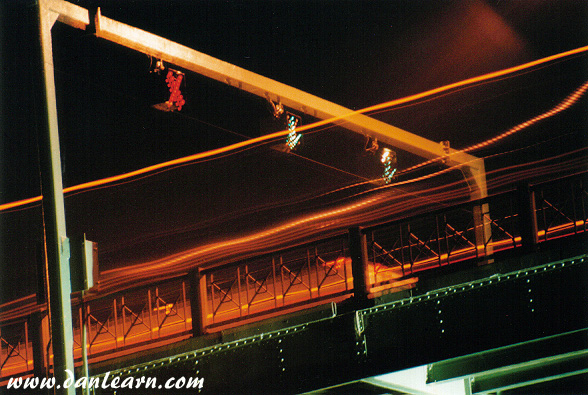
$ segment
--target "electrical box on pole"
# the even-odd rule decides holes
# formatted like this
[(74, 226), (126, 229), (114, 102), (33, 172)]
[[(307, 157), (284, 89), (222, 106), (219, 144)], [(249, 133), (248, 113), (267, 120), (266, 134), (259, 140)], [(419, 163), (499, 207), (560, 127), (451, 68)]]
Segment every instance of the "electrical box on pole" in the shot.
[(87, 290), (93, 287), (98, 279), (98, 268), (97, 243), (87, 240), (84, 233), (84, 236), (71, 239), (70, 247), (71, 251), (70, 267), (72, 292)]

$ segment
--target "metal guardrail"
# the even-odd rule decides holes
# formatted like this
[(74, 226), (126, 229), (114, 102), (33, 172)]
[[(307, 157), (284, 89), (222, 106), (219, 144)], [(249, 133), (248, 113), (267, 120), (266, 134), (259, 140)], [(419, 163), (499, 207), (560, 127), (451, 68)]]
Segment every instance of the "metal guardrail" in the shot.
[(588, 187), (586, 179), (581, 177), (570, 180), (561, 180), (543, 186), (535, 193), (536, 201), (538, 224), (538, 236), (540, 241), (545, 241), (559, 237), (562, 230), (568, 228), (572, 223), (572, 230), (574, 234), (588, 231)]
[(352, 285), (351, 271), (345, 237), (334, 239), (272, 255), (205, 272), (207, 276), (207, 291), (210, 304), (209, 324), (215, 324), (275, 309), (341, 292), (351, 291)]
[(439, 267), (451, 264), (462, 260), (480, 257), (480, 251), (486, 251), (491, 244), (493, 252), (520, 246), (521, 240), (518, 230), (518, 217), (511, 199), (506, 199), (503, 195), (485, 200), (492, 208), (492, 217), (486, 214), (479, 214), (483, 217), (477, 223), (490, 225), (490, 238), (481, 246), (476, 245), (476, 237), (473, 202), (446, 210), (404, 220), (367, 230), (369, 250), (369, 261), (374, 264), (373, 274), (371, 281), (373, 285), (378, 285), (405, 277), (436, 266)]
[[(419, 272), (482, 256), (479, 252), (491, 246), (494, 252), (520, 247), (523, 243), (521, 229), (529, 224), (521, 223), (521, 207), (515, 190), (500, 195), (434, 212), (365, 229), (368, 249), (368, 284), (371, 293), (414, 286)], [(307, 303), (353, 294), (353, 279), (347, 234), (337, 237), (204, 271), (206, 293), (204, 326), (209, 331), (281, 313), (284, 309), (301, 308)], [(195, 299), (189, 275), (161, 283), (74, 303), (74, 354), (78, 360), (81, 356), (81, 329), (84, 319), (88, 329), (86, 348), (91, 362), (131, 352), (135, 349), (173, 342), (193, 335), (192, 304)], [(537, 222), (536, 234), (538, 243), (588, 231), (588, 193), (585, 178), (571, 177), (531, 187), (535, 218)], [(33, 324), (29, 309), (23, 309), (22, 316), (9, 315), (11, 319), (0, 324), (0, 378), (31, 373), (34, 368), (34, 344), (39, 338), (30, 335)], [(476, 245), (473, 206), (489, 202), (492, 216), (476, 223), (488, 223), (491, 231), (483, 246)], [(49, 341), (47, 335), (36, 353), (47, 349)]]

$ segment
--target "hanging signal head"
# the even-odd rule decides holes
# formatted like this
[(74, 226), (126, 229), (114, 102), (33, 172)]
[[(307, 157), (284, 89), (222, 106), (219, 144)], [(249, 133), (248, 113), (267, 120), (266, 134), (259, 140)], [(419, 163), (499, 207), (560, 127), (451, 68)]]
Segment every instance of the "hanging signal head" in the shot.
[(296, 132), (296, 127), (300, 121), (300, 117), (290, 113), (286, 113), (286, 122), (289, 132), (286, 141), (286, 146), (291, 150), (295, 149), (299, 143), (302, 136)]
[(397, 167), (397, 160), (395, 152), (387, 148), (383, 148), (382, 152), (381, 161), (384, 166), (383, 178), (386, 184), (390, 183), (393, 179), (397, 170), (396, 165)]
[(300, 117), (290, 113), (286, 113), (286, 123), (289, 130), (294, 130), (299, 123), (300, 121)]

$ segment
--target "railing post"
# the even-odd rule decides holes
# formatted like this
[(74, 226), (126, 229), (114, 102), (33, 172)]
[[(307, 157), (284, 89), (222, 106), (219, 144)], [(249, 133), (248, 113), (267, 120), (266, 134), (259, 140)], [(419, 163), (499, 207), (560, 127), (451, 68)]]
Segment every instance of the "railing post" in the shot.
[[(494, 262), (493, 253), (492, 234), (489, 205), (481, 200), (479, 204), (474, 203), (472, 211), (473, 217), (474, 233), (476, 248), (476, 255), (482, 265)], [(464, 173), (467, 181), (470, 187), (470, 197), (472, 201), (480, 200), (487, 198), (488, 196), (485, 167), (483, 159), (476, 159), (468, 164), (464, 169)]]
[(527, 182), (521, 182), (517, 184), (517, 204), (519, 220), (519, 228), (521, 239), (522, 247), (525, 252), (532, 252), (536, 250), (538, 241), (538, 229), (536, 213), (535, 195)]
[(366, 236), (359, 227), (354, 227), (349, 229), (349, 249), (352, 262), (352, 270), (354, 293), (355, 298), (358, 303), (363, 304), (368, 300), (369, 288), (368, 257)]
[(206, 275), (197, 269), (195, 269), (189, 273), (190, 285), (190, 302), (192, 321), (192, 332), (194, 337), (202, 335), (206, 333), (206, 328), (208, 312), (207, 292)]
[(49, 334), (48, 315), (44, 312), (33, 312), (29, 318), (30, 322), (28, 326), (29, 334), (29, 338), (32, 343), (33, 360), (34, 376), (41, 378), (46, 377), (47, 373), (47, 352), (46, 347), (49, 343)]

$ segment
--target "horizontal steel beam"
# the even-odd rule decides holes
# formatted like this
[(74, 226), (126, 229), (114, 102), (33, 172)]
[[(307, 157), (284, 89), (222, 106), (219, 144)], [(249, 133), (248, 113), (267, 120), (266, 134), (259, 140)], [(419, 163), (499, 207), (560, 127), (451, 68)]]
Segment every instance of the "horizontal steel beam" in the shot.
[[(505, 391), (522, 388), (577, 376), (588, 374), (588, 350), (580, 350), (573, 353), (555, 356), (541, 360), (534, 361), (530, 361), (520, 365), (506, 368), (497, 372), (489, 373), (475, 376), (471, 383), (472, 394), (500, 393)], [(564, 390), (565, 386), (557, 386)]]
[[(430, 383), (469, 377), (484, 377), (488, 378), (501, 376), (507, 373), (522, 371), (555, 363), (562, 355), (577, 358), (588, 352), (588, 329), (583, 329), (566, 333), (545, 337), (468, 355), (435, 363), (429, 366), (426, 382)], [(566, 360), (570, 358), (562, 358)]]
[(303, 91), (220, 60), (190, 48), (142, 30), (103, 16), (97, 11), (92, 22), (87, 10), (61, 0), (50, 0), (52, 10), (59, 14), (58, 20), (84, 30), (90, 25), (94, 25), (96, 36), (113, 42), (183, 68), (235, 87), (263, 98), (279, 102), (288, 107), (322, 120), (327, 120), (349, 130), (376, 138), (385, 143), (427, 159), (443, 157), (450, 153), (450, 164), (469, 164), (477, 159), (476, 157), (450, 149), (447, 153), (440, 144), (331, 102)]

